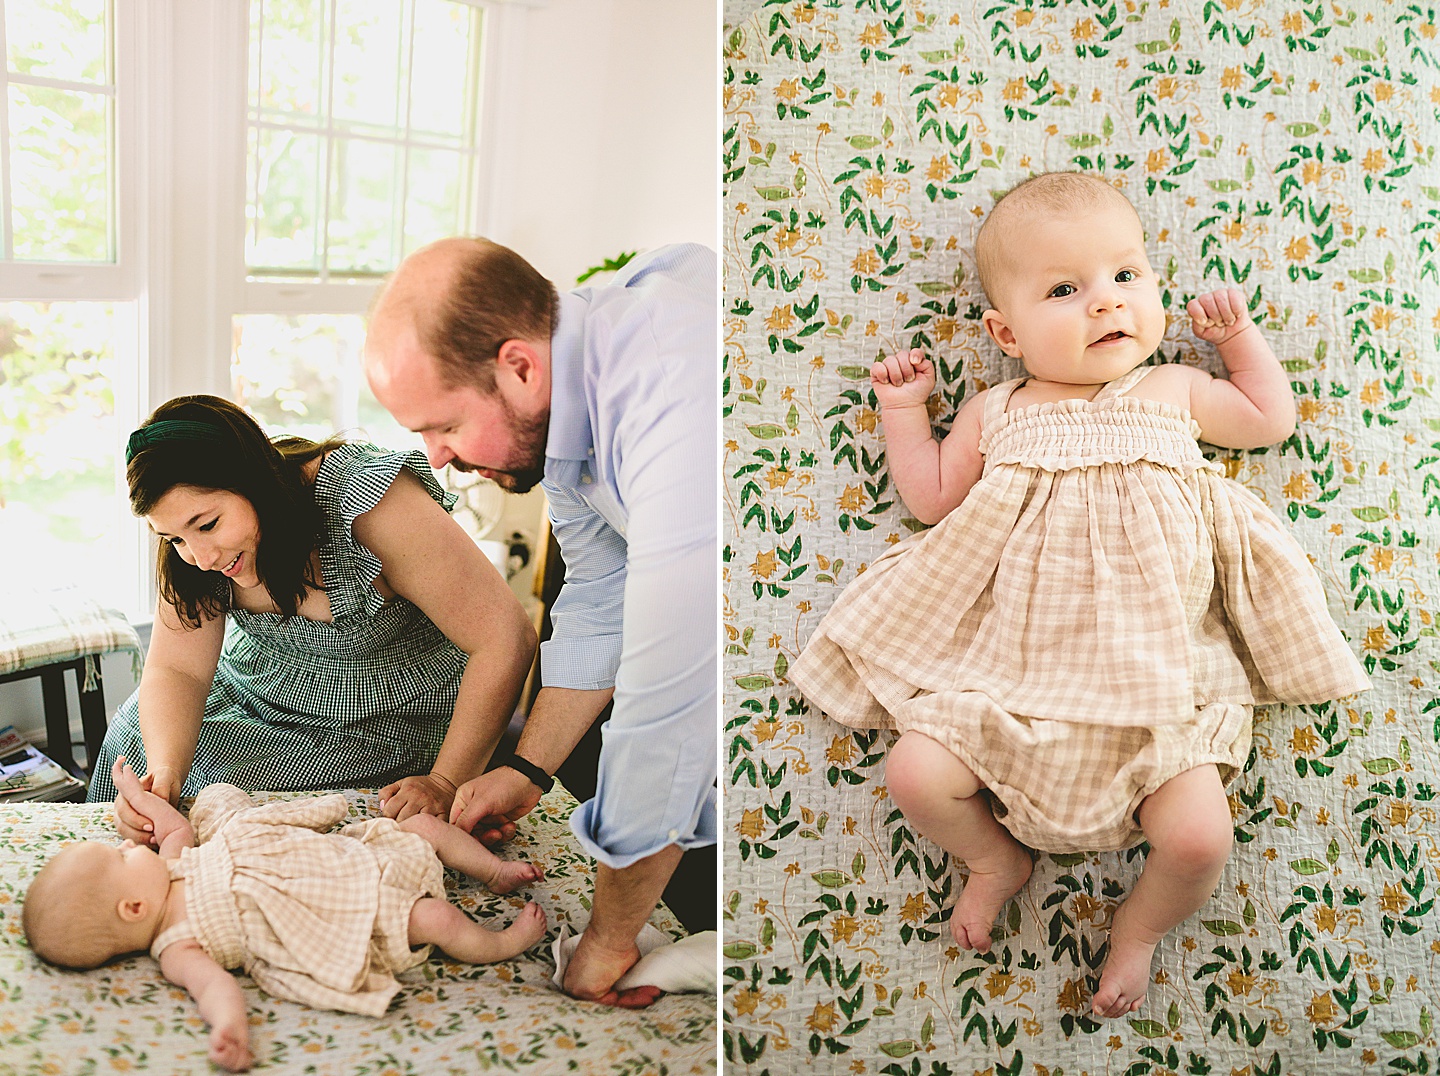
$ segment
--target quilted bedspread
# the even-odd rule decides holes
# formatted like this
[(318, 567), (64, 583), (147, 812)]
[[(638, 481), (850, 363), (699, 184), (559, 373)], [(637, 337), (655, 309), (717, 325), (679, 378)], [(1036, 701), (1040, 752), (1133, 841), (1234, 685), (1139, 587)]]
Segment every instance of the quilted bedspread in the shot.
[[(1226, 0), (830, 0), (729, 0), (723, 26), (726, 745), (723, 1046), (728, 1071), (760, 1075), (816, 1071), (912, 1076), (1211, 1073), (1229, 1076), (1434, 1072), (1440, 996), (1436, 794), (1440, 495), (1440, 409), (1434, 397), (1440, 336), (1440, 55), (1433, 3)], [(937, 427), (974, 391), (1022, 372), (985, 340), (971, 247), (996, 195), (1036, 171), (1092, 171), (1119, 184), (1138, 209), (1171, 320), (1159, 358), (1224, 373), (1213, 350), (1189, 334), (1186, 299), (1227, 284), (1242, 287), (1291, 379), (1300, 417), (1295, 436), (1269, 450), (1208, 452), (1280, 517), (1315, 562), (1334, 617), (1373, 677), (1372, 691), (1334, 704), (1259, 709), (1252, 755), (1230, 794), (1237, 844), (1214, 897), (1160, 945), (1145, 1007), (1124, 1019), (1100, 1022), (1088, 1016), (1111, 913), (1140, 873), (1144, 852), (1041, 856), (1030, 884), (1001, 913), (992, 952), (980, 956), (953, 946), (946, 921), (964, 872), (906, 825), (885, 792), (885, 755), (892, 733), (850, 731), (811, 711), (786, 679), (788, 668), (835, 597), (880, 552), (915, 528), (890, 482), (867, 366), (880, 353), (920, 345), (938, 360)]]
[[(576, 802), (558, 785), (524, 821), (504, 856), (530, 859), (545, 868), (544, 882), (513, 895), (496, 896), (453, 870), (446, 873), (447, 897), (484, 923), (506, 924), (529, 898), (538, 901), (548, 914), (547, 940), (515, 960), (489, 965), (464, 965), (439, 956), (399, 976), (403, 987), (384, 1017), (377, 1019), (310, 1008), (264, 995), (245, 977), (240, 979), (249, 1003), (254, 1072), (305, 1073), (315, 1076), (467, 1076), (482, 1072), (600, 1072), (626, 1076), (715, 1072), (715, 998), (698, 994), (668, 995), (645, 1010), (619, 1010), (569, 999), (551, 984), (549, 946), (563, 922), (581, 929), (587, 920), (594, 862), (577, 848), (567, 820)], [(3, 1076), (141, 1072), (172, 1076), (218, 1072), (206, 1059), (207, 1030), (190, 996), (161, 978), (157, 963), (144, 954), (80, 974), (40, 963), (25, 944), (19, 914), (25, 887), (40, 865), (63, 844), (82, 839), (118, 841), (108, 805), (26, 805), (0, 807), (0, 1072)], [(375, 794), (348, 790), (353, 820), (378, 816)], [(650, 921), (673, 936), (684, 933), (662, 905)]]

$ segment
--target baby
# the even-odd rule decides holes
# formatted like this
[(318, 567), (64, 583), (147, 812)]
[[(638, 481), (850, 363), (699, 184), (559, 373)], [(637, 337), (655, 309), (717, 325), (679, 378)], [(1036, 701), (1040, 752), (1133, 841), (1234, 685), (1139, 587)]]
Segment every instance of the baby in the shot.
[(969, 877), (949, 919), (956, 944), (986, 952), (996, 915), (1032, 874), (1030, 847), (1047, 851), (1114, 850), (1146, 839), (1151, 847), (1141, 876), (1112, 918), (1108, 957), (1091, 1002), (1094, 1014), (1113, 1018), (1140, 1008), (1156, 944), (1211, 897), (1230, 852), (1233, 825), (1224, 787), (1246, 764), (1255, 703), (1327, 701), (1365, 689), (1369, 682), (1326, 610), (1324, 592), (1307, 558), (1265, 505), (1202, 457), (1195, 439), (1239, 449), (1272, 444), (1292, 434), (1296, 413), (1286, 375), (1234, 287), (1199, 296), (1186, 306), (1196, 336), (1217, 348), (1229, 380), (1180, 364), (1146, 365), (1165, 334), (1166, 314), (1135, 209), (1112, 186), (1091, 175), (1052, 172), (1022, 183), (999, 201), (977, 237), (976, 259), (990, 307), (981, 317), (987, 334), (1030, 375), (981, 391), (963, 406), (943, 442), (934, 441), (927, 404), (935, 384), (934, 366), (916, 349), (873, 364), (890, 474), (910, 512), (935, 528), (893, 546), (841, 595), (789, 675), (833, 719), (857, 727), (896, 727), (901, 733), (885, 764), (889, 793), (914, 828), (967, 864)]
[(191, 992), (210, 1028), (210, 1059), (234, 1072), (251, 1065), (245, 997), (228, 969), (240, 966), (268, 993), (311, 1005), (379, 1016), (400, 987), (393, 974), (425, 961), (433, 944), (458, 961), (480, 963), (509, 959), (533, 946), (545, 933), (545, 913), (532, 901), (504, 931), (489, 931), (444, 899), (443, 862), (503, 894), (542, 878), (541, 869), (531, 863), (503, 861), (470, 835), (431, 815), (417, 814), (400, 823), (384, 818), (352, 823), (336, 833), (322, 832), (346, 816), (346, 799), (340, 794), (256, 806), (244, 791), (227, 784), (208, 785), (196, 799), (188, 821), (166, 801), (143, 789), (122, 756), (111, 770), (118, 793), (137, 814), (149, 820), (160, 853), (127, 840), (120, 847), (89, 841), (68, 846), (46, 863), (28, 888), (22, 921), (31, 948), (43, 959), (68, 968), (92, 968), (114, 957), (149, 948), (167, 979)]

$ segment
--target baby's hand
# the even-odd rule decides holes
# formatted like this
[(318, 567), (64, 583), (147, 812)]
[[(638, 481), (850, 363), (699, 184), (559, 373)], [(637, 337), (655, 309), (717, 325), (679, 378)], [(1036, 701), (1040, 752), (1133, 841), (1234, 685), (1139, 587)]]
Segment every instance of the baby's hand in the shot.
[(1237, 288), (1232, 287), (1218, 290), (1199, 296), (1188, 303), (1186, 309), (1192, 320), (1192, 330), (1197, 337), (1212, 344), (1221, 345), (1253, 325), (1243, 293)]
[(249, 1070), (253, 1060), (248, 1041), (248, 1021), (243, 1017), (235, 1023), (223, 1022), (212, 1025), (209, 1036), (209, 1059), (229, 1071), (235, 1072)]
[(926, 405), (936, 383), (935, 367), (919, 348), (908, 351), (895, 354), (874, 362), (871, 368), (872, 385), (881, 408)]

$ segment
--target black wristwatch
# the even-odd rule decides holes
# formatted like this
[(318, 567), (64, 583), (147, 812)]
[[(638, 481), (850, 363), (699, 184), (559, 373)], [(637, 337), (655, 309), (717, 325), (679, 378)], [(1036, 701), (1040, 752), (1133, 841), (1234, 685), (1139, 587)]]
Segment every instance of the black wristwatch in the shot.
[(543, 771), (540, 767), (518, 755), (512, 755), (504, 764), (520, 773), (540, 789), (542, 794), (550, 791), (554, 783), (554, 778)]

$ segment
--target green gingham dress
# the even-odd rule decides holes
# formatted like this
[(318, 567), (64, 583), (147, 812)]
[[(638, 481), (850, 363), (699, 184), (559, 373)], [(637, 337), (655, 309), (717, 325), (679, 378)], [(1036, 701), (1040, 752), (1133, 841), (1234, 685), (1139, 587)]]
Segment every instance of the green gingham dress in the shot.
[[(331, 605), (333, 623), (234, 609), (228, 611), (225, 640), (200, 728), (195, 757), (182, 792), (189, 797), (217, 781), (256, 791), (377, 786), (430, 769), (448, 728), (467, 657), (412, 603), (399, 597), (387, 601), (370, 585), (383, 568), (379, 559), (355, 539), (353, 521), (378, 503), (403, 466), (418, 478), (432, 498), (449, 510), (456, 499), (440, 487), (421, 452), (394, 452), (363, 444), (348, 444), (328, 453), (316, 474), (315, 497), (327, 521), (319, 547), (322, 580)], [(116, 793), (109, 774), (116, 756), (124, 755), (138, 773), (148, 772), (138, 725), (138, 691), (118, 709), (99, 754), (88, 796), (91, 802), (112, 801)]]

